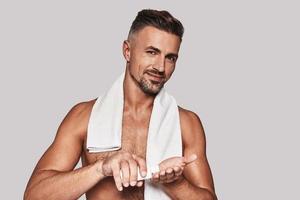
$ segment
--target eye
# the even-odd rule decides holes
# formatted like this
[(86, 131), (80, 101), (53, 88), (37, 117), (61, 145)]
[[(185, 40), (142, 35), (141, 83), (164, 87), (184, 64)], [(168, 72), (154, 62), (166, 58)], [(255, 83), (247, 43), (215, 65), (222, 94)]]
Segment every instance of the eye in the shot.
[(176, 62), (177, 58), (173, 56), (171, 56), (167, 58), (172, 62)]
[(152, 55), (156, 55), (156, 52), (154, 51), (149, 50), (148, 52), (147, 50), (147, 53)]

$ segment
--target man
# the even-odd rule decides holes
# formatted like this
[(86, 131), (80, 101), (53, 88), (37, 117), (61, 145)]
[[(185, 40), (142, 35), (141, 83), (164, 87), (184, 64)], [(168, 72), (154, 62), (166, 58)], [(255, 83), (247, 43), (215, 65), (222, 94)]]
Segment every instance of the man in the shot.
[[(127, 40), (123, 44), (123, 52), (126, 63), (124, 86), (124, 104), (122, 130), (122, 149), (114, 151), (90, 154), (86, 149), (87, 129), (91, 112), (96, 99), (75, 105), (66, 116), (59, 127), (54, 141), (39, 161), (28, 183), (24, 196), (25, 200), (42, 199), (53, 199), (57, 200), (76, 199), (85, 193), (88, 200), (117, 199), (144, 199), (143, 181), (137, 180), (138, 167), (143, 177), (147, 170), (145, 158), (149, 121), (155, 97), (174, 72), (183, 33), (183, 25), (166, 11), (148, 10), (141, 10), (132, 24)], [(194, 113), (178, 106), (179, 111), (184, 157), (171, 158), (161, 162), (159, 166), (160, 172), (153, 174), (151, 181), (156, 184), (172, 199), (216, 199), (212, 177), (205, 150), (205, 135), (199, 117)], [(83, 167), (73, 170), (81, 156)]]

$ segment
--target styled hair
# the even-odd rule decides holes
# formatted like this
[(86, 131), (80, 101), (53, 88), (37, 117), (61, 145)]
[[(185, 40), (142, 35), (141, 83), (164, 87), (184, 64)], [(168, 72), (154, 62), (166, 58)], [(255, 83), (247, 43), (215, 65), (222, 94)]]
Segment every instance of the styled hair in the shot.
[(139, 31), (147, 26), (151, 26), (156, 28), (176, 35), (182, 40), (183, 35), (184, 31), (184, 28), (180, 21), (172, 16), (168, 11), (163, 10), (159, 11), (159, 10), (148, 9), (144, 9), (140, 11), (139, 11), (136, 17), (132, 23), (131, 27), (129, 31), (129, 36)]

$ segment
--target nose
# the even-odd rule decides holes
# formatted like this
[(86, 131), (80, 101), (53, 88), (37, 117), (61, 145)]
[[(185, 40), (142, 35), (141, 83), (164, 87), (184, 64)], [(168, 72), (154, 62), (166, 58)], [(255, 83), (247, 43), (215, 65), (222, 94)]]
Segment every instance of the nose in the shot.
[(164, 72), (165, 70), (165, 58), (161, 56), (162, 57), (157, 58), (156, 62), (154, 66), (154, 70), (155, 69), (160, 72)]

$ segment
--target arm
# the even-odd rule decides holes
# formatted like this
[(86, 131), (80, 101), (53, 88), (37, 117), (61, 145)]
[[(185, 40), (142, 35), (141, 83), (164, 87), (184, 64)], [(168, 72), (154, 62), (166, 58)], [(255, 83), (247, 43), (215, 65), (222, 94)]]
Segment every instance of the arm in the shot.
[(162, 184), (162, 187), (167, 194), (174, 199), (204, 199), (215, 200), (217, 199), (214, 188), (213, 180), (210, 168), (207, 160), (206, 153), (206, 147), (205, 136), (203, 128), (200, 120), (198, 116), (194, 113), (180, 108), (180, 118), (183, 137), (183, 154), (186, 158), (193, 154), (197, 154), (197, 159), (184, 167), (183, 175), (177, 180), (170, 183), (166, 183)]
[(59, 127), (54, 141), (47, 150), (38, 162), (28, 183), (26, 189), (24, 196), (25, 200), (43, 199), (44, 200), (51, 199), (60, 200), (77, 199), (104, 177), (101, 172), (102, 161), (98, 161), (95, 163), (90, 165), (73, 171), (80, 157), (82, 150), (82, 146), (85, 135), (90, 112), (92, 106), (90, 102), (78, 104), (71, 109), (62, 122)]

